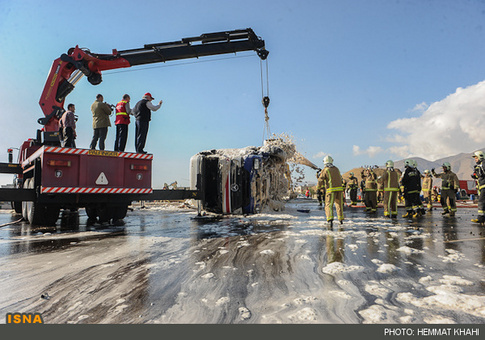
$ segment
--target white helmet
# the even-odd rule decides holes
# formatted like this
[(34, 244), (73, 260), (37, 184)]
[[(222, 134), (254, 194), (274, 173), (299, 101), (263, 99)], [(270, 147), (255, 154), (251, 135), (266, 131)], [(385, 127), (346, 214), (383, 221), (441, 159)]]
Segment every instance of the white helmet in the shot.
[(482, 161), (485, 159), (485, 155), (483, 151), (478, 151), (474, 152), (474, 153), (472, 157), (478, 157), (479, 160)]
[(328, 156), (324, 157), (323, 161), (324, 165), (332, 165), (334, 160), (333, 159), (331, 156)]
[(443, 168), (447, 170), (451, 170), (451, 164), (448, 162), (444, 162), (442, 166)]
[(430, 172), (431, 171), (427, 169), (425, 170), (424, 171), (425, 174), (429, 174)]
[(386, 167), (389, 168), (393, 168), (394, 166), (394, 162), (392, 160), (388, 160), (386, 163)]
[(417, 161), (413, 159), (414, 160), (410, 160), (412, 161), (412, 165), (415, 169), (417, 166)]
[(404, 161), (405, 168), (406, 167), (412, 167), (413, 165), (413, 161), (410, 159), (408, 159)]

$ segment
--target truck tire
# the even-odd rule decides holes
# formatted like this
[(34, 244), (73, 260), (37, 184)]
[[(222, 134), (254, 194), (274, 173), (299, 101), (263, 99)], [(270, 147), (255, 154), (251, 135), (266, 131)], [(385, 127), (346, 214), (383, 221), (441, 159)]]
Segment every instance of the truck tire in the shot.
[(101, 205), (97, 210), (97, 214), (99, 219), (99, 223), (109, 223), (112, 218), (112, 211), (111, 207), (106, 205)]
[(22, 201), (12, 201), (11, 204), (13, 210), (18, 214), (22, 214)]
[(92, 207), (85, 207), (85, 211), (87, 216), (88, 216), (88, 224), (93, 224), (97, 222), (97, 212), (96, 208)]
[(121, 220), (125, 218), (128, 210), (128, 205), (120, 205), (112, 208), (113, 210), (113, 217), (112, 215), (113, 220)]
[[(28, 221), (28, 214), (27, 201), (22, 201), (22, 216), (25, 221)], [(29, 178), (30, 179), (26, 179), (23, 184), (23, 188), (28, 188), (28, 186), (30, 182), (31, 179)]]
[[(33, 201), (23, 201), (22, 204), (22, 214), (24, 218), (32, 225), (43, 225), (50, 226), (55, 225), (58, 219), (60, 208), (55, 205), (46, 205)], [(24, 183), (24, 188), (30, 189), (34, 189), (34, 182), (33, 178), (28, 178)]]

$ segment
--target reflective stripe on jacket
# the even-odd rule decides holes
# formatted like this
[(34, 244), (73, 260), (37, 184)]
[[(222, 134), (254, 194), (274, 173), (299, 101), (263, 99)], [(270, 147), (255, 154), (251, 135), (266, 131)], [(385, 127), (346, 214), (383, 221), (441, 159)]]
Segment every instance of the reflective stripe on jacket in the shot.
[(442, 190), (454, 190), (459, 189), (459, 181), (456, 174), (451, 171), (446, 171), (448, 172), (440, 173), (433, 173), (434, 177), (441, 178), (442, 180)]
[(342, 182), (342, 178), (340, 172), (338, 168), (332, 165), (324, 168), (321, 172), (318, 181), (318, 189), (325, 187), (326, 192), (334, 192), (343, 191)]
[(397, 172), (393, 169), (388, 169), (382, 176), (381, 180), (384, 185), (384, 191), (399, 191), (399, 176)]
[(116, 125), (121, 124), (129, 125), (130, 123), (130, 119), (129, 115), (126, 111), (126, 107), (127, 101), (123, 100), (119, 102), (118, 102), (116, 106), (116, 116), (115, 123)]

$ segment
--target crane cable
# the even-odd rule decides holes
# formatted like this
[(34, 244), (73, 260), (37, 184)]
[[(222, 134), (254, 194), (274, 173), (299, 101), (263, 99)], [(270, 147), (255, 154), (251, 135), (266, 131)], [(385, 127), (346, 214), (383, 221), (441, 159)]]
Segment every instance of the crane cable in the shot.
[(269, 93), (269, 77), (268, 64), (267, 60), (264, 60), (266, 71), (266, 96), (265, 93), (264, 79), (263, 64), (263, 60), (260, 60), (261, 79), (262, 99), (262, 103), (264, 107), (265, 116), (265, 120), (263, 132), (263, 143), (265, 139), (265, 134), (267, 139), (271, 137), (271, 133), (269, 125), (269, 121), (268, 108), (270, 102)]

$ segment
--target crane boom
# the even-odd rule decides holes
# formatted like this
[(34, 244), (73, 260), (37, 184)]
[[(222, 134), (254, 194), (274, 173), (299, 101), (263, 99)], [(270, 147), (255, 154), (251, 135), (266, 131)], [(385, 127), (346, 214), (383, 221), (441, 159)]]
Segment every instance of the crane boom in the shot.
[(262, 60), (266, 59), (269, 52), (265, 48), (264, 40), (257, 36), (252, 29), (248, 29), (203, 34), (197, 37), (185, 38), (179, 41), (146, 45), (142, 48), (121, 51), (113, 50), (112, 54), (97, 54), (78, 47), (71, 48), (67, 54), (63, 54), (54, 61), (50, 71), (39, 103), (45, 117), (38, 119), (39, 124), (44, 125), (44, 132), (50, 132), (58, 131), (58, 122), (64, 111), (63, 107), (65, 99), (82, 77), (86, 76), (91, 84), (96, 85), (102, 82), (101, 71), (123, 68), (140, 65), (184, 59), (254, 50)]

